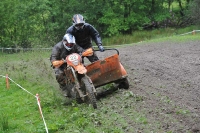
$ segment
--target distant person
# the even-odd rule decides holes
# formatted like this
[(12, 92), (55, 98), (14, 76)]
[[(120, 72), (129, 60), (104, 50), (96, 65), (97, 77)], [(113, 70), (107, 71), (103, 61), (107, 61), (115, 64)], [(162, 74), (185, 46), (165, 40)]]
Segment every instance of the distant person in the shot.
[[(78, 45), (84, 49), (86, 49), (92, 47), (92, 39), (95, 42), (101, 52), (105, 51), (104, 50), (104, 46), (103, 48), (101, 38), (99, 34), (99, 33), (93, 26), (88, 23), (85, 23), (84, 17), (80, 14), (75, 14), (72, 19), (73, 21), (73, 25), (69, 27), (66, 31), (66, 33), (72, 34), (75, 38), (77, 46)], [(95, 53), (94, 51), (94, 54), (91, 56), (87, 57), (90, 62), (94, 62), (98, 60), (100, 60), (99, 59)]]
[[(50, 62), (53, 64), (54, 61), (65, 59), (69, 54), (74, 53), (82, 53), (84, 49), (83, 49), (79, 46), (75, 44), (75, 39), (73, 35), (69, 34), (65, 34), (62, 40), (62, 41), (59, 42), (53, 47), (50, 59)], [(67, 64), (65, 63), (58, 67), (53, 67), (53, 68), (55, 72), (56, 79), (59, 84), (61, 90), (66, 94), (63, 95), (67, 96), (70, 96), (69, 93), (68, 89), (65, 82), (65, 78), (64, 68), (65, 68)]]

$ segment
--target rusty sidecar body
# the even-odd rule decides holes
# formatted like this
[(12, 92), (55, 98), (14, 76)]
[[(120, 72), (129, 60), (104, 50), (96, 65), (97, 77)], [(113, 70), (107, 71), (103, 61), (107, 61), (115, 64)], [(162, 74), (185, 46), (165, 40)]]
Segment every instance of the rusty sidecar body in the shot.
[(99, 60), (86, 66), (87, 72), (87, 74), (91, 79), (95, 87), (95, 88), (111, 83), (115, 83), (119, 85), (119, 89), (120, 88), (128, 89), (129, 87), (129, 83), (127, 78), (128, 76), (126, 71), (123, 66), (120, 62), (119, 57), (119, 51), (116, 49), (105, 49), (105, 51), (108, 50), (115, 50), (117, 53), (110, 56), (102, 60)]

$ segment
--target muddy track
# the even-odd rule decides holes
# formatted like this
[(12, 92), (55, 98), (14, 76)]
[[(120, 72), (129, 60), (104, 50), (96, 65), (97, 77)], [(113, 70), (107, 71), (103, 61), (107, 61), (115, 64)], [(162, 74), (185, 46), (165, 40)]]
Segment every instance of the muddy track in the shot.
[[(142, 111), (148, 119), (150, 129), (155, 132), (169, 132), (169, 131), (178, 133), (193, 132), (200, 132), (200, 64), (200, 41), (176, 42), (165, 41), (167, 42), (155, 43), (146, 43), (144, 42), (141, 44), (123, 47), (124, 48), (117, 48), (120, 52), (120, 59), (127, 71), (129, 76), (128, 78), (131, 85), (130, 89), (134, 94), (142, 99), (142, 101), (134, 103), (134, 109), (140, 112)], [(140, 132), (145, 132), (145, 128), (140, 128)], [(130, 126), (137, 126), (135, 125), (130, 122)], [(160, 124), (155, 124), (156, 121)], [(160, 127), (154, 127), (158, 125)]]

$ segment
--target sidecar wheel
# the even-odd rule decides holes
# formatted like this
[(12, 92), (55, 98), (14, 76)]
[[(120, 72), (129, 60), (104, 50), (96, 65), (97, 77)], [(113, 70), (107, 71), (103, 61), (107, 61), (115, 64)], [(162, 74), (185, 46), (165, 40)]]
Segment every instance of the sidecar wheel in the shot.
[(89, 103), (92, 104), (93, 108), (96, 109), (97, 107), (97, 101), (95, 95), (93, 91), (93, 86), (94, 88), (93, 84), (90, 83), (88, 78), (86, 77), (84, 77), (81, 79), (83, 87), (85, 88), (85, 92), (86, 92)]
[(129, 82), (127, 78), (125, 78), (120, 82), (119, 87), (119, 89), (124, 88), (125, 89), (129, 89)]

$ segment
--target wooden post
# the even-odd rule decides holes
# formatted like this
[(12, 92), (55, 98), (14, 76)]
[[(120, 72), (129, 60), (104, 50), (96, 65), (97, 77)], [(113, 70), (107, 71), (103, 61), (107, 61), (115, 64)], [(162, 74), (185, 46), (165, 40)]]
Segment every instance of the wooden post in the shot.
[(6, 88), (9, 89), (9, 81), (8, 74), (6, 74)]
[(195, 35), (195, 30), (193, 30), (192, 33), (192, 35)]

